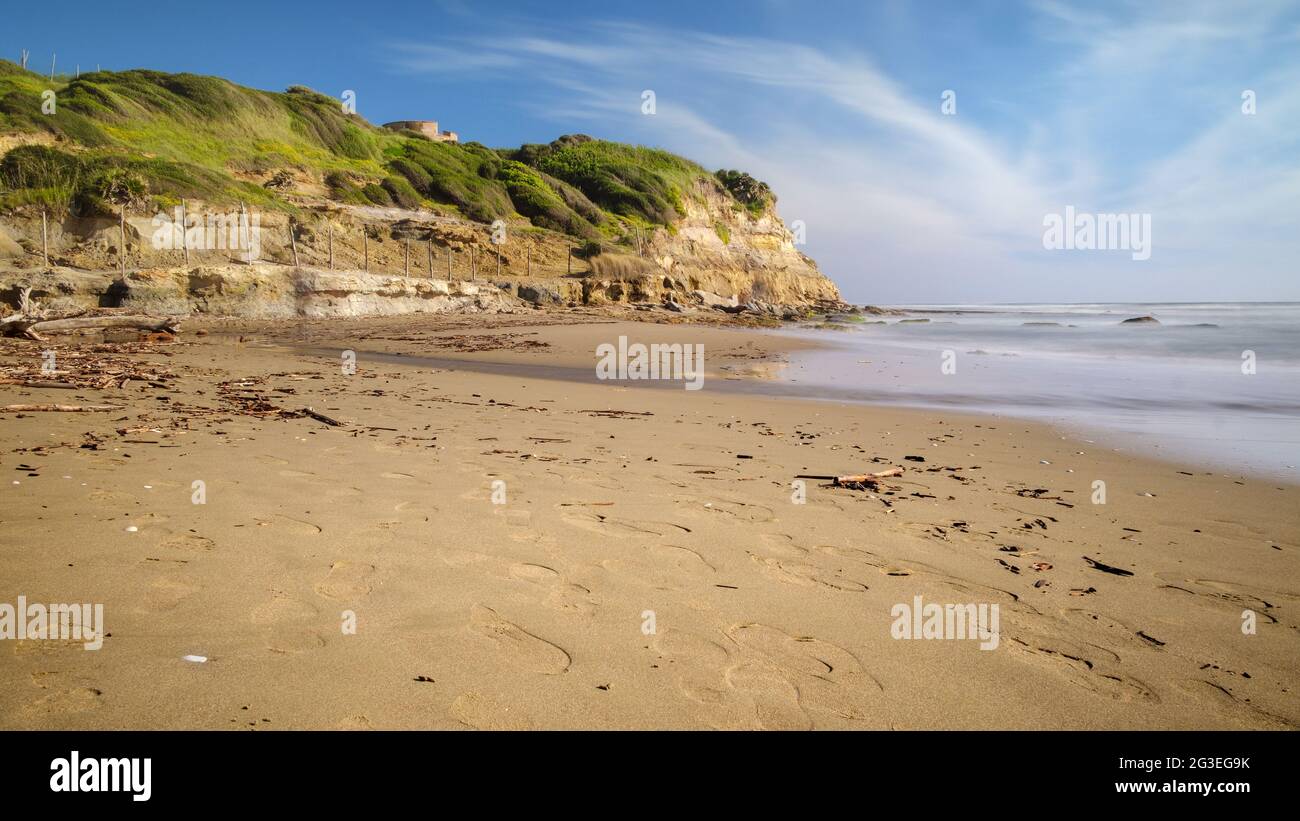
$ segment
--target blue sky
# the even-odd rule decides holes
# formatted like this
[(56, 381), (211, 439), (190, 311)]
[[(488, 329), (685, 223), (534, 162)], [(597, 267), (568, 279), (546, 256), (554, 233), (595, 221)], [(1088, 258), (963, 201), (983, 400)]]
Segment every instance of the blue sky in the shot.
[[(807, 251), (854, 301), (935, 303), (1013, 301), (1300, 300), (1300, 2), (856, 2), (553, 2), (242, 2), (219, 3), (9, 4), (0, 31), (0, 53), (12, 60), (26, 47), (39, 71), (57, 51), (59, 70), (138, 67), (216, 74), (262, 89), (304, 84), (335, 96), (354, 89), (360, 114), (374, 122), (429, 117), (469, 138), (498, 147), (545, 141), (573, 132), (664, 147), (712, 167), (742, 168), (774, 185), (783, 218), (807, 224)], [(1043, 219), (1068, 207), (1080, 212), (1151, 214), (1152, 258), (1137, 262), (1128, 251), (1043, 249)], [(940, 112), (943, 91), (956, 92), (956, 115)], [(645, 89), (656, 92), (655, 115), (640, 111)], [(1242, 92), (1255, 92), (1256, 114), (1242, 113)]]

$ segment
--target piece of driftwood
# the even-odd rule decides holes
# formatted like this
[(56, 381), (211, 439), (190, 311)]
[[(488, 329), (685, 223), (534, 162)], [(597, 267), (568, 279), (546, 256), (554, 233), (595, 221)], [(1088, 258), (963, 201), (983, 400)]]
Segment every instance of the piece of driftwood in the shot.
[(98, 405), (35, 404), (8, 404), (0, 407), (0, 412), (100, 412), (121, 410), (121, 406)]
[(299, 412), (304, 415), (331, 426), (344, 426), (346, 423), (341, 422), (330, 417), (315, 411), (309, 407), (305, 407)]
[(40, 333), (52, 333), (89, 328), (132, 328), (151, 331), (166, 331), (173, 334), (179, 329), (180, 317), (161, 317), (142, 315), (110, 315), (104, 316), (65, 318), (38, 321), (30, 327)]
[(1120, 576), (1134, 576), (1133, 572), (1128, 570), (1112, 566), (1090, 558), (1084, 555), (1083, 559), (1089, 566), (1100, 571)]
[(897, 467), (874, 473), (851, 475), (813, 475), (801, 474), (794, 478), (830, 481), (836, 485), (843, 486), (873, 484), (884, 478), (899, 476), (904, 472), (903, 468)]
[(45, 380), (31, 380), (11, 379), (5, 378), (0, 380), (0, 384), (19, 385), (23, 387), (34, 388), (67, 389), (79, 389), (83, 386), (74, 383), (68, 382)]

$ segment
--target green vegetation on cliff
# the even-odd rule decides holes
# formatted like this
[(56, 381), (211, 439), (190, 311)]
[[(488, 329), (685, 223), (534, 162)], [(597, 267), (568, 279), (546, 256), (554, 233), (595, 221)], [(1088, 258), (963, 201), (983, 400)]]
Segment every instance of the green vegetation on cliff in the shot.
[(304, 188), (344, 203), (433, 209), (482, 222), (519, 215), (535, 225), (591, 241), (623, 233), (631, 226), (671, 226), (685, 214), (685, 202), (712, 187), (757, 217), (773, 202), (767, 186), (735, 171), (711, 174), (695, 163), (661, 150), (568, 135), (548, 144), (528, 144), (516, 149), (494, 149), (472, 142), (461, 144), (434, 142), (416, 134), (377, 128), (355, 114), (346, 113), (339, 101), (298, 85), (280, 93), (245, 88), (219, 78), (141, 70), (90, 73), (51, 80), (0, 59), (0, 146), (15, 145), (0, 160), (0, 212), (34, 204), (83, 215), (108, 214), (121, 202), (164, 207), (183, 198), (291, 210), (303, 204)]

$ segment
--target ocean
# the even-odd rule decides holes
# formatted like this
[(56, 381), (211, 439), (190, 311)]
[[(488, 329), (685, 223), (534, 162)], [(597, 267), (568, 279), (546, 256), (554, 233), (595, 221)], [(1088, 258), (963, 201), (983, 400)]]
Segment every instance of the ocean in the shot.
[[(1044, 420), (1125, 450), (1199, 464), (1208, 470), (1262, 474), (1296, 480), (1300, 456), (1300, 303), (1139, 303), (1048, 305), (901, 305), (904, 316), (861, 316), (861, 321), (836, 322), (837, 329), (801, 328), (779, 332), (814, 339), (832, 347), (796, 353), (779, 378), (784, 394), (990, 413)], [(1124, 319), (1152, 315), (1160, 324), (1123, 324)]]

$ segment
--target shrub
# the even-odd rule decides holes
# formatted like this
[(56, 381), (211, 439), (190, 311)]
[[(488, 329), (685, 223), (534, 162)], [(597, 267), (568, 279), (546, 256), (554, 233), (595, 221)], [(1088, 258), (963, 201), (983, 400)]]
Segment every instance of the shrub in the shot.
[(360, 191), (368, 201), (373, 204), (383, 206), (389, 206), (393, 205), (393, 200), (383, 185), (371, 183), (364, 186)]
[(584, 243), (573, 252), (574, 256), (586, 260), (591, 260), (598, 256), (604, 251), (601, 242), (595, 240), (591, 240)]
[(733, 170), (723, 169), (716, 172), (715, 176), (725, 190), (754, 216), (758, 216), (775, 203), (775, 197), (768, 185), (746, 173)]
[(415, 209), (420, 207), (421, 203), (420, 195), (407, 179), (400, 176), (389, 176), (383, 180), (381, 184), (383, 189), (389, 196), (392, 202), (405, 209)]

